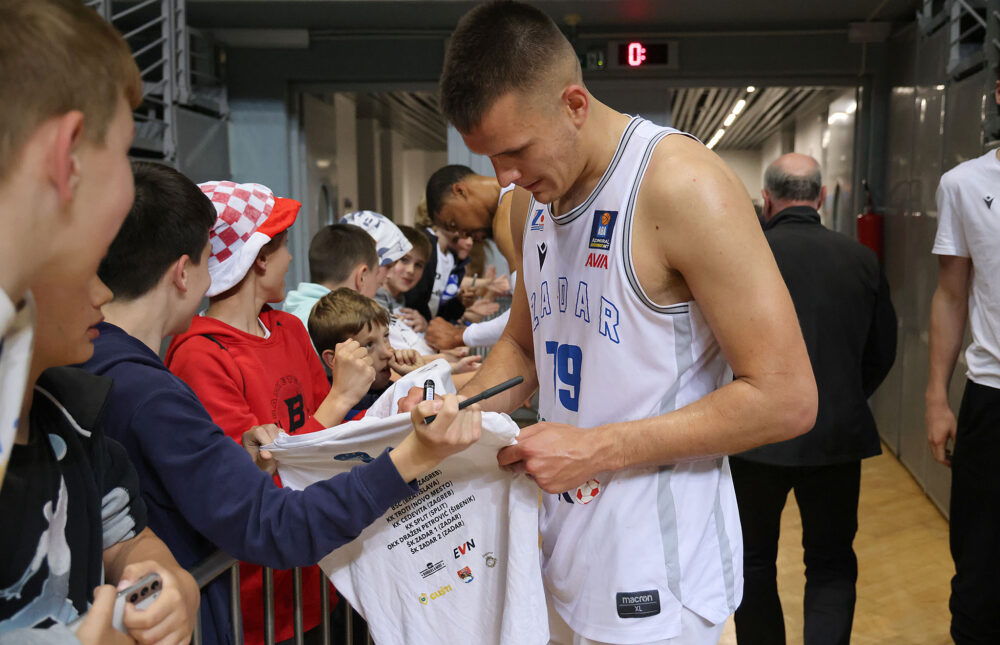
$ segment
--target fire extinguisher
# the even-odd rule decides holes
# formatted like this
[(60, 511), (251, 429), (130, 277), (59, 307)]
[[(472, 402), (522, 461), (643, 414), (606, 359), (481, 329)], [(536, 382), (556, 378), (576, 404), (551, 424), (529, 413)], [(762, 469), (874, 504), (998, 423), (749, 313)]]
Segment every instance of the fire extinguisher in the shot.
[(866, 195), (866, 203), (864, 209), (857, 217), (857, 240), (862, 244), (873, 250), (876, 254), (880, 263), (883, 262), (883, 217), (875, 212), (872, 197), (867, 180), (862, 181)]

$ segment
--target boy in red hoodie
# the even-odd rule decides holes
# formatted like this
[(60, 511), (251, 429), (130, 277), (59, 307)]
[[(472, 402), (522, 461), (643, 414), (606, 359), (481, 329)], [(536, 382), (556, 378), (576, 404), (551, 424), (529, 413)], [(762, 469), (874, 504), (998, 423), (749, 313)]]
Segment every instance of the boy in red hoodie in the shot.
[[(217, 181), (199, 185), (219, 213), (210, 235), (212, 250), (208, 265), (211, 281), (208, 312), (195, 317), (189, 331), (173, 338), (164, 363), (193, 389), (215, 422), (236, 441), (253, 426), (272, 423), (291, 434), (312, 432), (341, 423), (354, 402), (361, 398), (374, 380), (375, 372), (366, 351), (351, 340), (336, 347), (331, 386), (303, 325), (295, 316), (273, 309), (267, 304), (283, 300), (285, 277), (291, 258), (286, 245), (287, 230), (293, 223), (302, 204), (276, 196), (264, 185)], [(260, 566), (241, 563), (241, 593), (245, 639), (248, 644), (264, 643), (262, 578)], [(293, 584), (291, 571), (275, 571), (275, 635), (277, 642), (293, 637)], [(317, 567), (309, 567), (302, 574), (304, 627), (307, 631), (320, 623), (321, 611), (319, 596), (321, 573)]]

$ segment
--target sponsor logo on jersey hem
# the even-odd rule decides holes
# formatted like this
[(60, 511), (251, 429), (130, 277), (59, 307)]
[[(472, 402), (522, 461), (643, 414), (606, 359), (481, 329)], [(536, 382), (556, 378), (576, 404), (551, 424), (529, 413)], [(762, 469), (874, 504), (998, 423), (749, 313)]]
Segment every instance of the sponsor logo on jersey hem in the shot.
[(608, 258), (607, 254), (595, 252), (590, 252), (588, 257), (585, 263), (585, 267), (590, 267), (608, 270)]
[(547, 244), (543, 242), (543, 243), (537, 245), (537, 249), (539, 261), (539, 270), (541, 270), (544, 265), (545, 260), (547, 255)]
[(544, 209), (540, 209), (542, 208), (536, 210), (532, 217), (530, 225), (530, 230), (535, 231), (542, 231), (544, 227)]
[(589, 248), (601, 250), (609, 250), (613, 232), (618, 213), (617, 211), (607, 211), (595, 210), (590, 239)]
[(421, 578), (426, 578), (435, 573), (445, 568), (444, 560), (441, 560), (437, 562), (430, 562), (426, 563), (426, 567), (420, 571)]
[(660, 601), (658, 589), (632, 592), (620, 592), (616, 593), (617, 614), (622, 618), (641, 618), (660, 614)]

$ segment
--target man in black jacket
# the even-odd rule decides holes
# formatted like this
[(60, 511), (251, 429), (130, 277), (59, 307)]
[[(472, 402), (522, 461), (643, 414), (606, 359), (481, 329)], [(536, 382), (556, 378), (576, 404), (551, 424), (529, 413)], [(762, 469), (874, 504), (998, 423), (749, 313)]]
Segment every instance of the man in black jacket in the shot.
[(793, 490), (801, 512), (806, 580), (804, 607), (805, 644), (849, 643), (856, 595), (857, 562), (852, 545), (856, 532), (861, 460), (881, 453), (877, 431), (867, 400), (886, 376), (896, 356), (896, 316), (889, 297), (889, 287), (874, 253), (857, 242), (823, 227), (817, 210), (826, 198), (818, 163), (806, 155), (786, 154), (768, 166), (764, 180), (764, 231), (793, 300), (815, 374), (819, 396), (818, 416), (813, 430), (796, 438), (748, 451), (730, 459), (744, 534), (745, 558), (745, 597), (735, 616), (737, 636), (741, 645), (785, 643), (784, 622), (776, 585), (776, 560), (781, 513), (789, 490)]

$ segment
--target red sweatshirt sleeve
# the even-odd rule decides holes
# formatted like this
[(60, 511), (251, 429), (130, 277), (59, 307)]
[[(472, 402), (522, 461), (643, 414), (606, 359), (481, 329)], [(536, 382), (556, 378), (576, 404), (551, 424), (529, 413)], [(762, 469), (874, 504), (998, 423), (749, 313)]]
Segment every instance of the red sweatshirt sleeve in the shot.
[(242, 434), (260, 422), (245, 399), (243, 378), (238, 367), (230, 354), (208, 338), (193, 336), (174, 351), (168, 368), (191, 387), (216, 424), (230, 437), (241, 444)]

